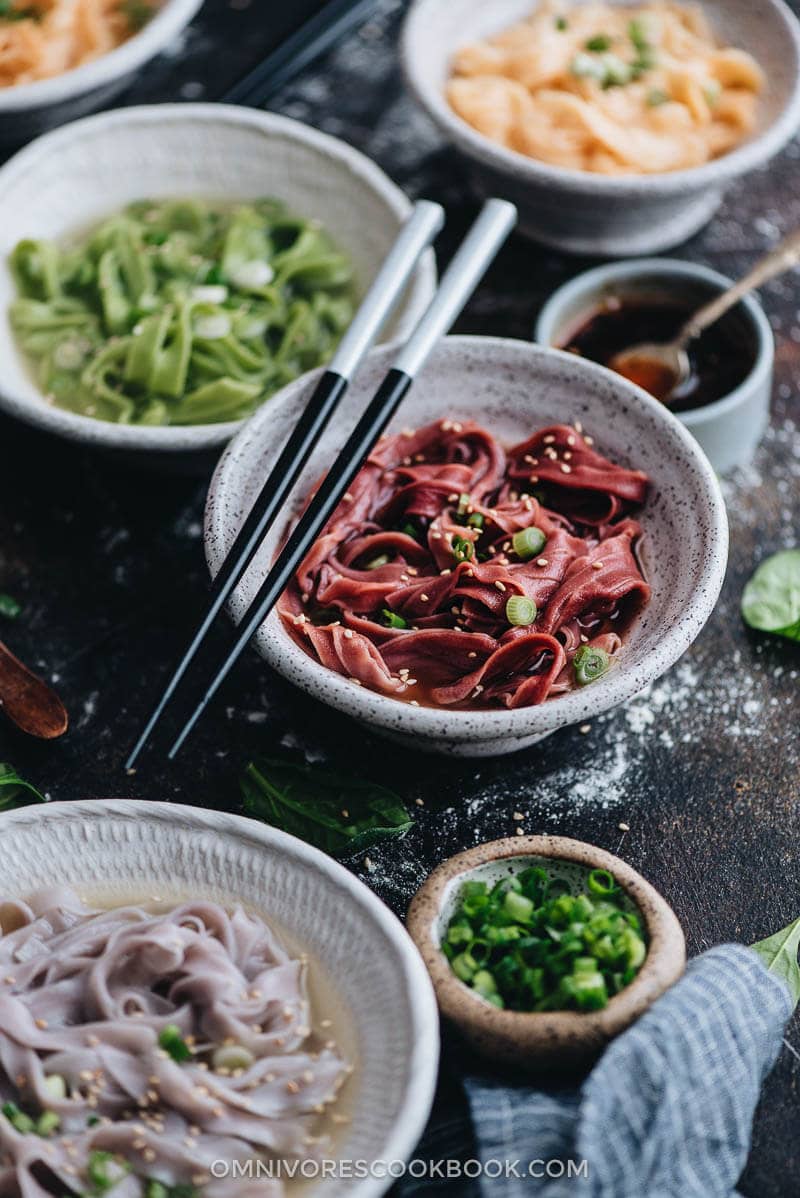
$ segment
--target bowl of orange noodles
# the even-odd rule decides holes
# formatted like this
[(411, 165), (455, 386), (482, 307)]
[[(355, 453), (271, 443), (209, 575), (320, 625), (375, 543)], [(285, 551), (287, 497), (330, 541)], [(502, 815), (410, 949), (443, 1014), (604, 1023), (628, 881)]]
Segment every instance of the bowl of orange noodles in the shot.
[(404, 69), (411, 91), (447, 138), (463, 153), (477, 191), (504, 196), (518, 205), (522, 230), (543, 243), (574, 253), (619, 256), (660, 252), (692, 236), (714, 213), (728, 184), (762, 164), (784, 146), (800, 124), (800, 23), (782, 0), (629, 0), (493, 0), (414, 0), (401, 37)]
[(203, 0), (12, 0), (9, 8), (0, 15), (0, 145), (19, 145), (47, 129), (99, 108), (124, 88), (138, 69), (166, 48), (192, 19)]

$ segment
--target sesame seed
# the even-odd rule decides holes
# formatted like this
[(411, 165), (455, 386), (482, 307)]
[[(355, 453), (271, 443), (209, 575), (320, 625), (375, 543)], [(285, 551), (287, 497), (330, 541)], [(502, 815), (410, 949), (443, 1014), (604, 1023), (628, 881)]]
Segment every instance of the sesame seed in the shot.
[(630, 826), (624, 822), (620, 822), (618, 825), (619, 830), (626, 832), (630, 831)]
[(544, 567), (548, 566), (549, 562), (547, 558), (542, 557), (536, 560), (536, 565), (540, 567)]
[(573, 447), (576, 443), (576, 438), (572, 435), (567, 436), (567, 446)]
[(38, 1017), (35, 1021), (35, 1026), (41, 1030), (44, 1030), (48, 1028), (48, 1022), (44, 1019)]
[(579, 732), (584, 735), (589, 733), (591, 729), (591, 725), (587, 723), (584, 724), (579, 727)]
[(516, 829), (516, 834), (517, 836), (521, 836), (525, 834), (524, 829), (520, 826), (519, 825)]
[(419, 597), (421, 602), (428, 602), (429, 600), (429, 595), (426, 593), (421, 593)]
[(499, 580), (495, 580), (494, 584), (497, 589), (502, 592), (506, 591), (505, 585)]
[(600, 570), (604, 567), (604, 562), (600, 560), (592, 562), (592, 568), (595, 570)]
[(419, 806), (420, 807), (424, 807), (424, 800), (421, 798), (417, 798), (415, 801), (415, 805)]
[(583, 427), (580, 421), (575, 421), (573, 426), (578, 434), (581, 434), (583, 431)]
[(346, 628), (343, 633), (343, 636), (347, 639), (352, 639), (354, 635), (352, 629)]
[(410, 705), (417, 706), (419, 706), (419, 704), (417, 700), (411, 700), (410, 703)]
[(522, 821), (524, 817), (523, 812), (515, 811), (512, 815), (513, 820), (518, 821)]
[(417, 576), (419, 572), (417, 568), (408, 566), (406, 568), (408, 574), (412, 576)]
[(571, 460), (573, 455), (572, 455), (571, 451), (565, 451), (563, 455), (564, 460), (567, 461)]
[(286, 1091), (291, 1095), (296, 1095), (299, 1091), (299, 1086), (297, 1082), (291, 1080), (286, 1083)]
[(567, 474), (571, 473), (572, 467), (565, 463), (562, 463), (560, 467), (562, 473)]
[(539, 476), (536, 474), (531, 474), (529, 477), (529, 483), (536, 484), (539, 480)]
[(471, 651), (467, 654), (469, 658), (473, 659), (477, 657), (477, 653), (475, 651)]
[(349, 491), (344, 493), (343, 497), (343, 501), (350, 503), (354, 502), (353, 501), (353, 496)]
[(593, 438), (589, 436), (585, 436), (584, 441), (586, 445), (590, 446), (594, 444), (594, 440)]
[(554, 443), (556, 439), (555, 435), (549, 434), (543, 438), (544, 444), (548, 445)]
[(588, 643), (588, 639), (590, 639), (585, 634), (581, 634), (580, 637), (581, 642), (585, 644)]

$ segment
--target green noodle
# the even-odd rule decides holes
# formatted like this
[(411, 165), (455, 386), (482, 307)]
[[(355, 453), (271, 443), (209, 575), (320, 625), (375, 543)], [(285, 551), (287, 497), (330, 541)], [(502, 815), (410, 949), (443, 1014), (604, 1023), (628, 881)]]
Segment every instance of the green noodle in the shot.
[(266, 199), (225, 209), (194, 201), (140, 202), (108, 220), (79, 243), (63, 249), (51, 241), (20, 241), (10, 259), (19, 295), (10, 307), (10, 319), (17, 341), (48, 400), (59, 407), (104, 421), (153, 425), (207, 424), (243, 418), (296, 376), (328, 361), (353, 315), (352, 267), (318, 223), (292, 215), (278, 201)]

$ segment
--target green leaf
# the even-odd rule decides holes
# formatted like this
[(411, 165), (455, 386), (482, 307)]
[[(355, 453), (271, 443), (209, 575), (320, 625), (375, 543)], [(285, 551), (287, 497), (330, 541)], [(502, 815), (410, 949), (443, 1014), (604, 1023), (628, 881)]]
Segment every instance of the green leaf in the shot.
[(800, 947), (800, 917), (785, 928), (771, 936), (750, 946), (759, 956), (769, 972), (774, 974), (785, 982), (791, 993), (796, 1006), (800, 1002), (800, 964), (798, 960), (798, 951)]
[(18, 601), (10, 595), (6, 593), (0, 593), (0, 615), (8, 619), (16, 619), (19, 615), (22, 609)]
[(0, 763), (0, 811), (4, 811), (33, 802), (47, 802), (45, 796), (40, 793), (36, 787), (19, 776), (15, 768), (8, 763)]
[(750, 627), (800, 641), (800, 549), (788, 549), (775, 554), (761, 563), (744, 589), (741, 606), (743, 618)]
[(401, 799), (388, 789), (359, 777), (274, 759), (260, 759), (248, 765), (241, 782), (245, 812), (300, 838), (334, 856), (339, 856), (362, 851), (378, 840), (390, 836), (402, 836), (412, 827), (413, 822)]

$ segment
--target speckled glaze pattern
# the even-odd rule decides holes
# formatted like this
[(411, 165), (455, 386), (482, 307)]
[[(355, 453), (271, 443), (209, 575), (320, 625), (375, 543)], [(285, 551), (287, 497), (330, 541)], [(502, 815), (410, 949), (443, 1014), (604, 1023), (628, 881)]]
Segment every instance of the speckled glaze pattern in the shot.
[[(679, 922), (668, 904), (645, 879), (618, 857), (591, 845), (563, 837), (530, 836), (509, 838), (484, 844), (448, 859), (433, 872), (416, 894), (409, 908), (407, 926), (429, 970), (442, 1014), (457, 1025), (470, 1044), (482, 1055), (517, 1069), (548, 1074), (573, 1071), (594, 1061), (608, 1042), (632, 1023), (683, 974), (686, 958), (685, 941)], [(438, 946), (451, 899), (464, 881), (489, 869), (511, 873), (551, 858), (554, 863), (551, 873), (558, 874), (602, 868), (610, 871), (643, 918), (648, 948), (646, 959), (632, 983), (611, 999), (603, 1010), (589, 1013), (571, 1012), (524, 1013), (500, 1010), (476, 996), (455, 975)]]
[[(0, 410), (42, 429), (91, 447), (164, 455), (219, 450), (241, 425), (242, 421), (186, 427), (149, 427), (108, 423), (56, 408), (43, 399), (16, 347), (5, 311), (16, 293), (7, 260), (15, 244), (24, 237), (61, 239), (83, 231), (136, 199), (184, 196), (227, 202), (275, 195), (301, 215), (320, 220), (354, 265), (357, 290), (363, 293), (378, 271), (412, 205), (377, 166), (344, 143), (286, 117), (230, 106), (206, 104), (179, 104), (128, 108), (94, 116), (46, 135), (0, 169), (0, 359)], [(385, 340), (407, 335), (429, 302), (435, 286), (435, 261), (430, 250), (419, 264), (383, 335)]]
[[(646, 537), (643, 564), (653, 592), (651, 602), (629, 635), (618, 663), (603, 681), (531, 707), (510, 711), (452, 711), (413, 706), (368, 690), (319, 665), (290, 639), (274, 611), (256, 636), (256, 647), (272, 667), (316, 698), (383, 733), (422, 750), (476, 757), (508, 753), (532, 744), (558, 728), (586, 720), (630, 698), (672, 665), (699, 633), (718, 598), (727, 560), (727, 520), (716, 476), (694, 440), (672, 414), (644, 392), (602, 368), (570, 354), (508, 339), (456, 336), (441, 341), (390, 427), (418, 426), (440, 417), (474, 418), (510, 445), (553, 421), (581, 421), (601, 451), (622, 464), (644, 469), (652, 479), (651, 493), (640, 517)], [(210, 486), (205, 519), (206, 557), (215, 575), (283, 442), (309, 396), (317, 376), (312, 373), (288, 387), (250, 420), (223, 456)], [(390, 348), (372, 352), (345, 398), (337, 418), (314, 453), (298, 488), (296, 503), (330, 464), (393, 358)], [(229, 611), (238, 623), (262, 580), (286, 525), (275, 526), (231, 600)]]
[(163, 51), (190, 22), (201, 6), (204, 0), (166, 0), (152, 20), (136, 35), (112, 51), (80, 67), (35, 83), (0, 89), (0, 145), (11, 147), (18, 146), (51, 128), (75, 119), (98, 108), (123, 90), (137, 70)]
[(518, 205), (521, 230), (543, 243), (576, 254), (618, 256), (661, 252), (689, 238), (712, 217), (727, 183), (767, 161), (795, 133), (800, 122), (800, 24), (782, 0), (704, 0), (703, 6), (723, 42), (750, 50), (765, 70), (768, 83), (760, 104), (760, 122), (754, 134), (734, 151), (700, 167), (661, 174), (612, 177), (555, 167), (506, 149), (481, 136), (451, 110), (443, 94), (452, 54), (459, 47), (499, 31), (524, 19), (536, 5), (536, 0), (414, 0), (407, 18), (401, 44), (402, 63), (410, 90), (441, 131), (470, 161), (477, 192), (503, 196)]
[[(352, 1016), (357, 1038), (358, 1060), (350, 1131), (337, 1148), (342, 1157), (369, 1161), (407, 1159), (415, 1146), (431, 1107), (438, 1059), (438, 1018), (432, 989), (421, 959), (399, 921), (365, 886), (332, 859), (291, 836), (242, 817), (171, 804), (98, 799), (25, 808), (3, 816), (3, 856), (0, 883), (2, 896), (23, 897), (39, 887), (63, 884), (129, 902), (133, 895), (185, 898), (187, 893), (226, 903), (242, 902), (259, 910), (316, 961)], [(314, 1185), (314, 1198), (378, 1198), (388, 1186), (383, 1180), (324, 1179)]]
[[(534, 333), (536, 340), (545, 345), (558, 345), (592, 309), (610, 295), (659, 294), (685, 299), (690, 305), (698, 307), (732, 284), (732, 280), (710, 268), (678, 259), (654, 258), (607, 264), (582, 273), (555, 291), (540, 313)], [(740, 302), (756, 351), (752, 370), (735, 390), (715, 402), (691, 411), (677, 413), (677, 417), (693, 434), (718, 472), (723, 473), (748, 464), (752, 459), (768, 425), (775, 349), (774, 335), (764, 311), (754, 296), (749, 294)]]

